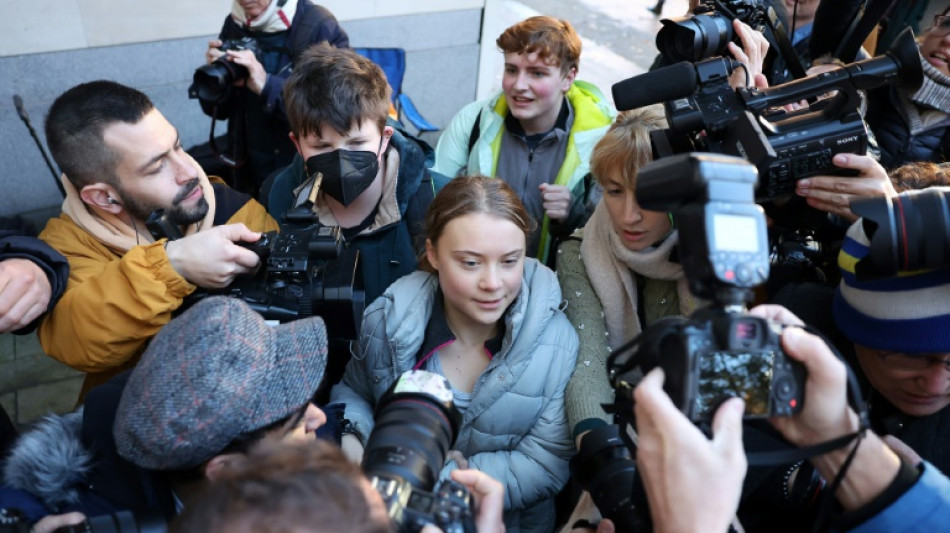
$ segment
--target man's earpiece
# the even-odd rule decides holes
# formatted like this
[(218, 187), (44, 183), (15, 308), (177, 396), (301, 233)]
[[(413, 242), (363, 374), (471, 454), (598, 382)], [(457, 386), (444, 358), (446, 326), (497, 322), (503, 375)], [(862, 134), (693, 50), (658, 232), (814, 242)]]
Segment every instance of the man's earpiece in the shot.
[(115, 205), (121, 205), (117, 200), (111, 197), (107, 197), (107, 203)]

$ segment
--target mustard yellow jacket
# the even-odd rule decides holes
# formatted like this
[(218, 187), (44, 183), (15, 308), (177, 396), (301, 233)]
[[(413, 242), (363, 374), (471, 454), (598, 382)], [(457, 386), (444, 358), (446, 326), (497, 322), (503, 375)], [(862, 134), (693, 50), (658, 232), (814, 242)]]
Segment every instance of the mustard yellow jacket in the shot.
[[(134, 247), (120, 256), (64, 215), (49, 221), (39, 237), (67, 258), (70, 266), (69, 280), (63, 297), (42, 322), (38, 330), (41, 346), (48, 355), (78, 370), (87, 372), (80, 398), (90, 389), (135, 364), (151, 338), (172, 318), (172, 314), (196, 288), (175, 271), (166, 255), (163, 240)], [(278, 225), (261, 204), (248, 196), (236, 192), (212, 177), (216, 201), (215, 224), (243, 223), (254, 232), (276, 230)]]

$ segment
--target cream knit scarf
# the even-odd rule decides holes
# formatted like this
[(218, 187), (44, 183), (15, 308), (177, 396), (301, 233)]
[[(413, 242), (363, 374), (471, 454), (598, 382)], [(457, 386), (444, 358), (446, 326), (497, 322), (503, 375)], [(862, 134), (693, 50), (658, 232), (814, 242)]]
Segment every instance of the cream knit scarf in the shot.
[(606, 326), (609, 335), (608, 344), (614, 350), (640, 333), (641, 329), (637, 311), (638, 293), (634, 272), (647, 278), (662, 280), (677, 280), (680, 313), (685, 316), (691, 312), (695, 305), (681, 266), (669, 261), (670, 252), (678, 241), (678, 232), (674, 232), (656, 248), (638, 252), (631, 251), (624, 246), (613, 229), (609, 214), (603, 201), (600, 201), (585, 228), (581, 248), (581, 254), (588, 277), (603, 307)]
[(278, 7), (278, 0), (271, 0), (266, 10), (253, 20), (248, 21), (245, 11), (238, 0), (234, 0), (232, 6), (231, 16), (236, 23), (246, 29), (259, 32), (268, 33), (274, 33), (287, 30), (289, 29), (297, 8), (297, 0), (286, 0), (283, 6)]
[[(81, 198), (79, 193), (63, 173), (61, 180), (67, 193), (61, 209), (74, 223), (108, 247), (122, 255), (136, 245), (155, 242), (144, 226), (137, 224), (133, 227), (130, 223), (131, 219), (127, 213), (119, 216), (88, 206)], [(215, 199), (213, 190), (207, 177), (197, 162), (191, 161), (198, 169), (199, 184), (209, 205), (208, 212), (202, 221), (189, 225), (184, 233), (186, 236), (212, 227), (215, 213)]]
[(922, 84), (916, 92), (900, 91), (903, 110), (910, 126), (910, 133), (913, 135), (925, 130), (949, 118), (950, 110), (950, 78), (937, 69), (921, 56), (921, 62), (924, 74)]

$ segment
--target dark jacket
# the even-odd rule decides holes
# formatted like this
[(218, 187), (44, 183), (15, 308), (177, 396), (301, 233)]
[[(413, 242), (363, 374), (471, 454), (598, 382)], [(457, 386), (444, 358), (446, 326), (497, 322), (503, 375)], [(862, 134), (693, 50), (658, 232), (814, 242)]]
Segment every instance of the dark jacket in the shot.
[[(52, 292), (47, 309), (47, 313), (52, 309), (64, 292), (69, 276), (69, 266), (66, 258), (44, 242), (32, 236), (27, 236), (15, 229), (0, 229), (0, 261), (7, 259), (18, 258), (28, 259), (41, 268), (46, 274), (49, 280)], [(15, 332), (21, 334), (32, 332), (39, 323), (42, 316), (36, 319), (32, 324)]]
[(950, 156), (950, 123), (944, 122), (914, 135), (910, 134), (910, 127), (902, 111), (903, 107), (897, 87), (887, 86), (869, 92), (866, 120), (877, 140), (881, 153), (880, 162), (888, 171), (907, 163), (919, 161), (930, 161), (936, 163), (947, 161)]
[(292, 70), (292, 65), (310, 45), (326, 42), (343, 49), (349, 46), (348, 36), (330, 11), (307, 0), (299, 0), (289, 31), (268, 34), (246, 30), (236, 23), (229, 14), (218, 37), (223, 41), (241, 39), (247, 37), (254, 38), (263, 48), (258, 58), (269, 75), (260, 96), (244, 88), (233, 88), (227, 97), (214, 108), (206, 102), (200, 102), (204, 112), (219, 119), (229, 119), (228, 130), (229, 141), (246, 147), (252, 169), (260, 183), (272, 171), (290, 163), (296, 151), (288, 137), (289, 127), (284, 109), (283, 87)]
[(31, 522), (50, 514), (78, 511), (92, 517), (128, 509), (138, 514), (160, 515), (169, 520), (176, 512), (171, 489), (161, 474), (139, 468), (119, 456), (116, 450), (112, 429), (119, 400), (129, 375), (129, 370), (90, 392), (82, 409), (62, 416), (50, 415), (33, 429), (20, 437), (3, 467), (3, 483), (0, 487), (0, 508), (13, 507), (21, 510)]
[[(396, 150), (399, 156), (399, 163), (395, 195), (400, 217), (373, 230), (365, 231), (350, 239), (346, 246), (355, 246), (360, 251), (360, 261), (367, 304), (375, 300), (395, 280), (414, 271), (417, 265), (417, 252), (421, 250), (422, 225), (427, 210), (436, 190), (449, 179), (444, 176), (428, 169), (433, 160), (433, 149), (424, 142), (410, 135), (393, 121), (389, 121), (389, 125), (396, 127), (387, 150)], [(307, 177), (302, 157), (297, 155), (291, 164), (277, 175), (267, 196), (266, 205), (268, 212), (279, 221), (287, 210), (294, 206), (294, 190), (306, 181)]]

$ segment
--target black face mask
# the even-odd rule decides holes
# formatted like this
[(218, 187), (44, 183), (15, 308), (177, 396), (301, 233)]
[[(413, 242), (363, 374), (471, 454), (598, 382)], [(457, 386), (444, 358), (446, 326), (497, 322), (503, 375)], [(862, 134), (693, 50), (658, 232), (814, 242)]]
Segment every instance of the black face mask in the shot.
[(311, 179), (318, 171), (324, 175), (320, 187), (323, 192), (340, 202), (345, 207), (349, 205), (373, 183), (379, 171), (378, 155), (368, 151), (352, 151), (340, 149), (310, 157), (306, 161), (306, 170)]

